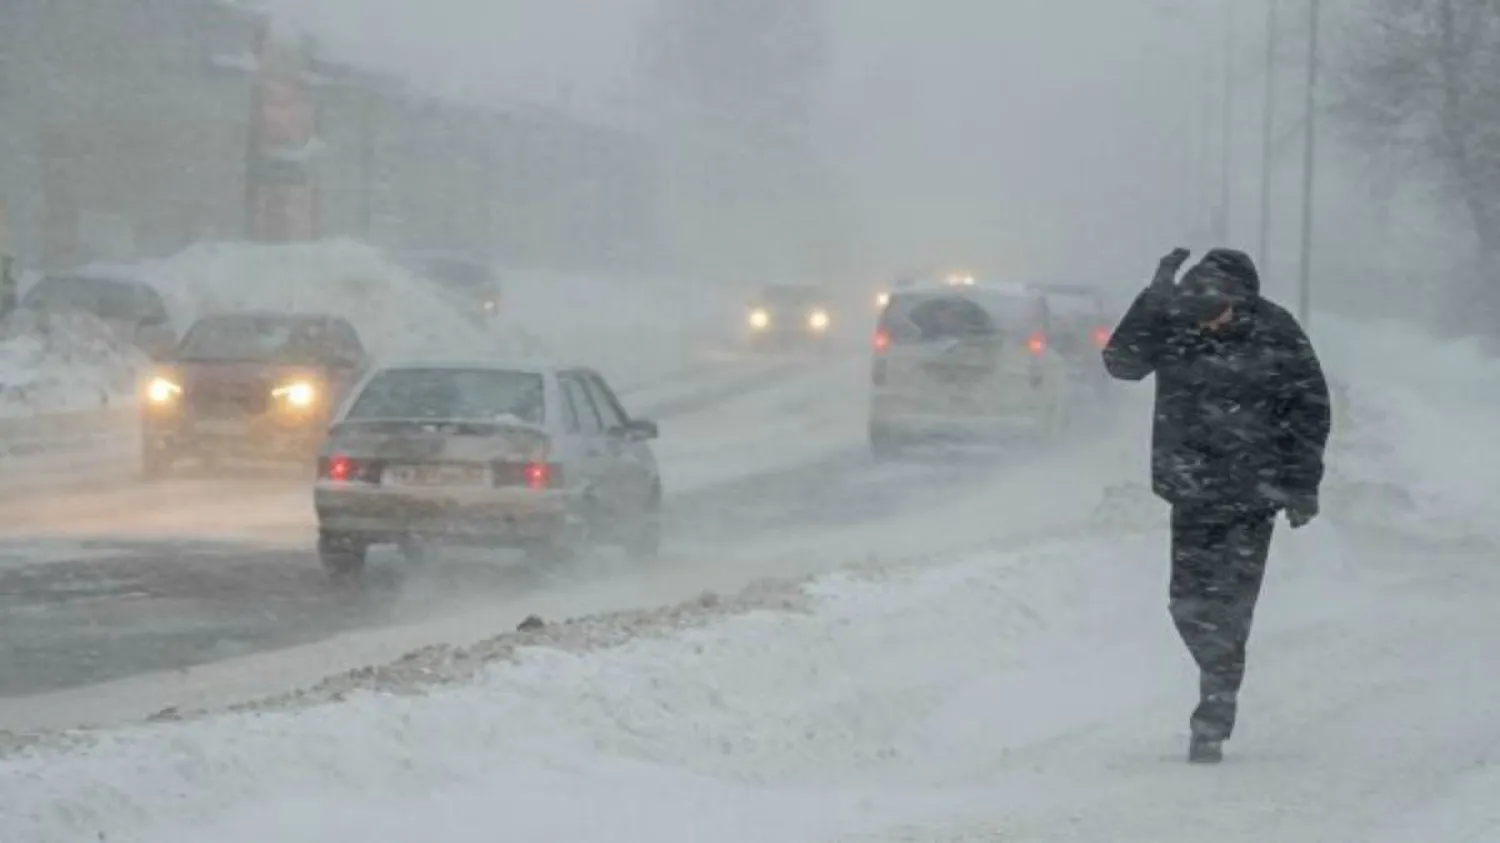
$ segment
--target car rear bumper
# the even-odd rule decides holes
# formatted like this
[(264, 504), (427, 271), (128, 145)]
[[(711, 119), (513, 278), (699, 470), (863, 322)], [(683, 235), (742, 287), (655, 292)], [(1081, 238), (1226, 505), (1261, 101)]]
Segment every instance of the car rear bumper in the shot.
[(519, 547), (551, 540), (567, 526), (575, 511), (575, 495), (567, 491), (538, 491), (526, 489), (427, 490), (423, 489), (398, 489), (362, 484), (337, 484), (320, 480), (313, 492), (320, 531), (369, 544), (391, 543), (409, 537), (453, 543)]

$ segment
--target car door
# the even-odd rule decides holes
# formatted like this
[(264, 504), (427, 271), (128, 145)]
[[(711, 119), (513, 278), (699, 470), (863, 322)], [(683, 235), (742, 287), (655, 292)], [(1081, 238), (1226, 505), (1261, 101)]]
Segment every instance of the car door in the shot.
[(565, 472), (576, 472), (585, 496), (593, 505), (608, 507), (610, 495), (606, 468), (609, 462), (604, 425), (590, 397), (584, 380), (579, 373), (570, 371), (559, 374), (558, 378), (563, 404), (566, 424), (572, 428), (569, 432), (574, 446), (570, 452), (570, 464), (565, 466)]
[(629, 513), (639, 512), (646, 507), (656, 481), (656, 467), (653, 453), (648, 442), (632, 434), (629, 428), (630, 419), (614, 392), (597, 372), (588, 371), (583, 374), (590, 395), (604, 423), (612, 493), (620, 510)]

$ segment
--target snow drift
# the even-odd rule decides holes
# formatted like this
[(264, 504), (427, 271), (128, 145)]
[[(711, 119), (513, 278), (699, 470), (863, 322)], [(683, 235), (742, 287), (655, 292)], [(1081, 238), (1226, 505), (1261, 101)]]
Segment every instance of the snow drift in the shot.
[[(530, 833), (546, 839), (661, 840), (813, 840), (951, 813), (973, 784), (1012, 753), (1035, 752), (1173, 688), (1191, 688), (1191, 677), (1161, 617), (1162, 539), (1154, 535), (1127, 540), (1054, 542), (1019, 553), (844, 573), (803, 584), (768, 584), (733, 598), (697, 600), (678, 607), (547, 625), (464, 649), (431, 647), (396, 664), (344, 676), (298, 706), (139, 727), (12, 754), (0, 769), (0, 810), (14, 839), (38, 842), (105, 838), (111, 841), (319, 841), (331, 839), (476, 841)], [(1343, 575), (1334, 544), (1325, 535), (1277, 566), (1279, 587), (1308, 590)], [(1330, 613), (1303, 600), (1271, 606), (1263, 629), (1284, 632)]]
[(355, 325), (368, 349), (378, 357), (424, 356), (449, 357), (496, 353), (496, 342), (483, 328), (461, 316), (456, 305), (432, 285), (388, 261), (379, 251), (348, 240), (306, 244), (272, 245), (230, 243), (197, 245), (169, 258), (123, 266), (98, 267), (116, 275), (139, 279), (163, 293), (180, 334), (200, 315), (217, 312), (251, 310), (325, 312), (345, 316)]
[(14, 312), (0, 324), (0, 416), (14, 416), (40, 412), (88, 410), (129, 401), (133, 397), (137, 374), (150, 363), (139, 350), (121, 340), (105, 323), (85, 313), (43, 314), (23, 310)]

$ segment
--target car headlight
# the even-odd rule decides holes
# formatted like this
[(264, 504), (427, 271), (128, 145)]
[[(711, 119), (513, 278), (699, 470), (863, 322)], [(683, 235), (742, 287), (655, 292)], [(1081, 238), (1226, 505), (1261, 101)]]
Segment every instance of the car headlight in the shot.
[(273, 396), (282, 399), (292, 406), (297, 407), (309, 407), (316, 401), (317, 391), (313, 384), (304, 381), (300, 381), (284, 385), (273, 390)]
[(148, 401), (154, 404), (164, 404), (173, 401), (182, 393), (182, 387), (162, 377), (155, 377), (149, 383), (146, 390), (146, 394)]
[(755, 309), (749, 315), (749, 324), (752, 329), (758, 330), (762, 330), (768, 327), (770, 323), (770, 315), (765, 309)]
[(883, 308), (889, 304), (891, 296), (889, 292), (881, 292), (877, 294), (876, 299), (877, 306)]
[(826, 311), (820, 310), (816, 310), (809, 315), (808, 322), (809, 327), (815, 331), (821, 331), (825, 330), (830, 326), (831, 320), (829, 315)]

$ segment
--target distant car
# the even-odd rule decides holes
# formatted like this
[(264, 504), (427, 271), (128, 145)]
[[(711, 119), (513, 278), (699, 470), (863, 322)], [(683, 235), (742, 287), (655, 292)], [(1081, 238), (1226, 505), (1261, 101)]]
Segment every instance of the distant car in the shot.
[(1070, 380), (1067, 365), (1051, 345), (1048, 301), (1039, 293), (1021, 288), (995, 288), (941, 285), (895, 292), (880, 318), (874, 340), (869, 427), (870, 446), (877, 457), (893, 456), (906, 444), (940, 440), (983, 440), (1015, 435), (1051, 435), (1068, 424)]
[(777, 284), (762, 289), (748, 309), (747, 322), (752, 346), (759, 348), (774, 348), (783, 349), (794, 346), (823, 345), (828, 338), (833, 326), (833, 318), (826, 293), (819, 287), (809, 285)]
[(329, 418), (367, 367), (367, 356), (356, 329), (344, 318), (332, 315), (251, 312), (206, 315), (193, 324), (171, 357), (146, 384), (142, 402), (143, 470), (148, 477), (166, 476), (183, 458), (212, 463), (224, 457), (264, 461), (312, 460), (324, 438)]
[(635, 558), (655, 557), (660, 544), (662, 485), (650, 442), (659, 435), (655, 422), (631, 418), (604, 379), (589, 369), (464, 363), (406, 364), (379, 369), (365, 379), (336, 417), (318, 461), (315, 504), (319, 525), (319, 553), (324, 567), (337, 578), (362, 572), (369, 546), (393, 543), (410, 557), (434, 543), (523, 549), (534, 561), (555, 562), (568, 558), (591, 542), (621, 545)]
[(42, 276), (21, 298), (20, 308), (42, 313), (84, 312), (100, 320), (123, 342), (134, 345), (153, 358), (159, 358), (171, 352), (178, 340), (168, 311), (160, 294), (148, 284), (137, 280), (80, 272)]
[(909, 275), (900, 275), (889, 286), (879, 289), (875, 297), (876, 310), (881, 310), (888, 306), (893, 292), (913, 287), (916, 283), (915, 279)]
[(1037, 284), (1031, 286), (1047, 298), (1052, 325), (1052, 344), (1071, 366), (1074, 376), (1102, 397), (1113, 384), (1104, 369), (1100, 353), (1110, 338), (1115, 317), (1111, 315), (1107, 298), (1101, 289), (1089, 285), (1071, 284)]
[(413, 251), (400, 254), (398, 260), (410, 271), (433, 282), (463, 305), (471, 316), (486, 319), (498, 316), (502, 307), (502, 286), (491, 263), (483, 257), (457, 252), (425, 251)]

